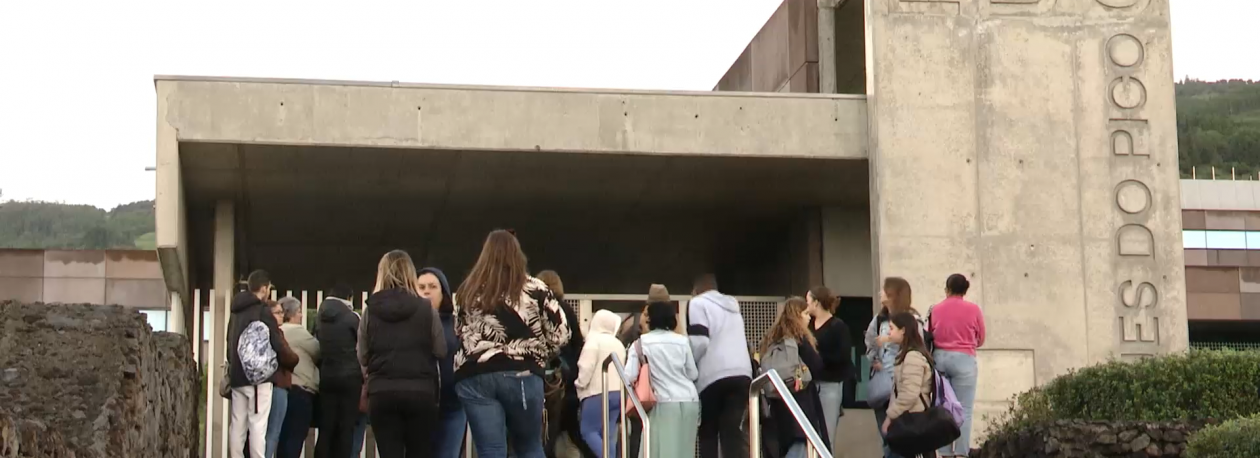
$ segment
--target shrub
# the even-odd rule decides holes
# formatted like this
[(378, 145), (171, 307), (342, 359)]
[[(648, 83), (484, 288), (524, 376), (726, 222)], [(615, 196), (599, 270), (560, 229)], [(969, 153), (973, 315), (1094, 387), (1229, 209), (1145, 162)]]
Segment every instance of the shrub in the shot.
[(1187, 446), (1187, 456), (1191, 458), (1221, 458), (1254, 457), (1260, 456), (1260, 415), (1246, 418), (1231, 420), (1218, 425), (1208, 426), (1190, 437)]
[(1138, 421), (1175, 421), (1201, 419), (1230, 419), (1260, 413), (1260, 352), (1241, 352), (1230, 350), (1197, 350), (1189, 353), (1150, 358), (1135, 362), (1111, 362), (1070, 372), (1041, 387), (1017, 396), (1012, 407), (994, 422), (990, 433), (1000, 433), (1022, 428), (1034, 423), (1057, 420)]

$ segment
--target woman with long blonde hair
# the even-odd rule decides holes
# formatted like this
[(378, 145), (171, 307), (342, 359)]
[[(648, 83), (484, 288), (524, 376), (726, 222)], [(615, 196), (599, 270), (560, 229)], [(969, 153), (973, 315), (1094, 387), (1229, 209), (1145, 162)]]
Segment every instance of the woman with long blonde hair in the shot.
[(409, 255), (405, 251), (395, 250), (385, 254), (378, 264), (377, 278), (373, 292), (366, 302), (366, 311), (360, 323), (358, 353), (367, 378), (367, 389), (370, 419), (382, 458), (429, 457), (433, 455), (433, 442), (430, 435), (416, 432), (433, 430), (438, 427), (439, 363), (447, 353), (445, 336), (437, 310), (418, 291), (416, 270)]
[[(793, 397), (826, 447), (830, 449), (830, 437), (822, 432), (826, 427), (817, 385), (810, 382), (812, 375), (823, 371), (824, 363), (816, 348), (817, 343), (809, 325), (808, 302), (802, 297), (791, 297), (785, 303), (781, 312), (762, 340), (758, 353), (764, 363), (773, 352), (796, 348), (798, 360), (804, 365), (789, 373), (783, 373), (783, 369), (779, 369), (780, 375), (787, 383)], [(805, 456), (806, 436), (783, 401), (770, 399), (770, 416), (776, 426), (773, 430), (777, 437), (778, 450), (770, 450), (770, 455), (797, 458)], [(763, 365), (762, 372), (771, 368)]]
[(456, 319), (456, 330), (461, 340), (461, 347), (455, 358), (456, 391), (465, 409), (477, 454), (480, 458), (506, 458), (508, 438), (518, 458), (544, 458), (542, 418), (544, 400), (543, 375), (545, 366), (569, 340), (571, 332), (558, 300), (544, 282), (528, 274), (526, 258), (516, 237), (508, 231), (496, 230), (487, 236), (478, 260), (456, 293), (460, 305)]

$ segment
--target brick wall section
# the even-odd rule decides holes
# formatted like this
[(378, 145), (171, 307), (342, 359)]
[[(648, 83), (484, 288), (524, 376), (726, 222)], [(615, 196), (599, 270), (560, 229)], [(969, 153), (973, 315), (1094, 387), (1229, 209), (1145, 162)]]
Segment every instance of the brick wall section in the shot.
[(26, 302), (107, 304), (149, 309), (167, 307), (166, 287), (155, 251), (135, 250), (44, 250), (0, 249), (0, 299)]
[(2, 302), (0, 306), (0, 430), (8, 431), (0, 448), (0, 456), (102, 458), (108, 457), (185, 458), (196, 456), (198, 376), (186, 338), (175, 334), (151, 332), (143, 316), (135, 310), (114, 306)]

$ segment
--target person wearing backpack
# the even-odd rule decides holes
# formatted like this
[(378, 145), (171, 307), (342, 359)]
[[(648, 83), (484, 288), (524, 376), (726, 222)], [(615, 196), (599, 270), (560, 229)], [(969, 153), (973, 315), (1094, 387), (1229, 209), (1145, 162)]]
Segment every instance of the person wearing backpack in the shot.
[[(228, 330), (227, 347), (229, 384), (231, 391), (231, 419), (229, 429), (229, 453), (232, 458), (243, 458), (245, 454), (245, 444), (248, 437), (250, 458), (264, 458), (266, 454), (266, 434), (272, 402), (273, 383), (280, 363), (278, 355), (297, 356), (293, 353), (284, 351), (279, 325), (269, 309), (262, 301), (270, 295), (272, 287), (268, 272), (258, 269), (248, 276), (248, 290), (238, 294), (232, 299)], [(289, 367), (297, 364), (296, 360), (284, 361)]]
[[(883, 421), (880, 428), (881, 434), (887, 435), (891, 423), (904, 414), (912, 412), (922, 412), (928, 409), (930, 401), (935, 399), (934, 385), (932, 381), (934, 373), (933, 360), (919, 331), (920, 325), (918, 317), (910, 312), (901, 312), (890, 316), (891, 329), (888, 341), (899, 345), (899, 352), (895, 357), (894, 380), (894, 394), (889, 404)], [(917, 455), (922, 458), (927, 455)]]
[[(822, 440), (826, 450), (830, 451), (830, 437), (822, 432), (827, 428), (819, 396), (817, 384), (812, 383), (813, 375), (823, 372), (824, 362), (816, 349), (817, 342), (809, 327), (808, 302), (802, 297), (791, 297), (785, 303), (779, 316), (765, 335), (758, 349), (760, 375), (774, 369), (784, 381), (798, 405), (809, 421), (809, 425)], [(806, 435), (777, 391), (769, 388), (764, 394), (769, 405), (770, 418), (776, 426), (773, 430), (777, 436), (777, 450), (770, 451), (778, 457), (799, 458), (806, 456)]]
[(960, 274), (952, 274), (947, 279), (945, 289), (946, 299), (929, 310), (929, 329), (935, 337), (936, 348), (933, 353), (939, 372), (950, 384), (963, 408), (964, 418), (960, 426), (961, 436), (951, 445), (941, 448), (938, 452), (941, 457), (964, 457), (970, 454), (971, 420), (978, 376), (976, 349), (982, 346), (985, 340), (985, 326), (983, 314), (979, 306), (963, 299), (971, 286), (966, 277)]
[[(614, 354), (624, 363), (627, 350), (614, 335), (620, 321), (616, 314), (608, 310), (598, 310), (593, 317), (578, 362), (578, 376), (575, 383), (581, 403), (580, 415), (581, 421), (581, 436), (598, 457), (604, 457), (604, 432), (608, 430), (608, 450), (611, 455), (616, 456), (616, 422), (621, 410), (620, 396), (622, 382), (615, 374), (616, 368), (611, 364), (605, 366), (604, 361)], [(602, 416), (604, 399), (601, 395), (605, 385), (609, 393), (607, 400), (609, 414), (608, 423), (604, 424)]]

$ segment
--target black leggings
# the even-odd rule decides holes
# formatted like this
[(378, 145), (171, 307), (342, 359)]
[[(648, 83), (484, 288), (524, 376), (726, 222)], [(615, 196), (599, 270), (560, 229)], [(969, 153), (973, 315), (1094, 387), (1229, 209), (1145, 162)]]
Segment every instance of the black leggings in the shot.
[(432, 393), (422, 392), (382, 392), (369, 395), (369, 414), (372, 427), (376, 438), (380, 458), (427, 458), (433, 456), (433, 443), (431, 434), (420, 434), (424, 432), (432, 432), (438, 425), (438, 405), (436, 397)]

